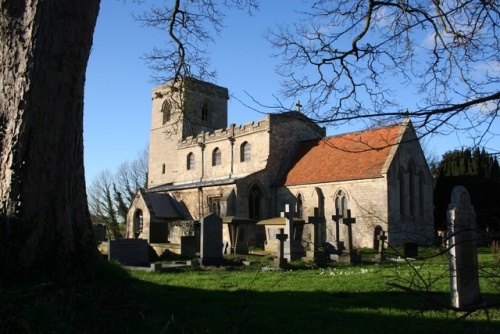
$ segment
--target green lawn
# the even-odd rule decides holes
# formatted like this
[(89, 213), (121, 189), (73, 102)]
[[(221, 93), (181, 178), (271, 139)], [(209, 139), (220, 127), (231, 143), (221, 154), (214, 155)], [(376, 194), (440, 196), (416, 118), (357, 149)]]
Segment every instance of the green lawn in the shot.
[[(387, 283), (395, 283), (421, 290), (428, 288), (430, 297), (443, 303), (449, 304), (448, 266), (445, 256), (436, 256), (431, 259), (412, 262), (413, 269), (406, 263), (385, 262), (381, 265), (367, 262), (357, 266), (333, 265), (322, 269), (306, 263), (294, 263), (289, 270), (273, 270), (267, 266), (266, 258), (254, 258), (258, 262), (248, 267), (199, 268), (157, 273), (125, 272), (115, 265), (105, 265), (100, 268), (100, 276), (82, 288), (72, 290), (70, 282), (66, 287), (48, 285), (44, 287), (0, 292), (0, 314), (10, 316), (0, 323), (0, 331), (8, 329), (13, 332), (52, 332), (61, 333), (80, 332), (151, 333), (427, 333), (500, 333), (500, 310), (498, 306), (487, 311), (478, 311), (463, 319), (458, 318), (465, 314), (452, 312), (414, 295), (392, 287)], [(481, 292), (488, 303), (500, 301), (499, 269), (490, 252), (486, 250), (480, 253), (481, 272), (483, 276), (496, 274), (496, 277), (482, 277)], [(23, 302), (30, 302), (31, 306), (26, 306)]]

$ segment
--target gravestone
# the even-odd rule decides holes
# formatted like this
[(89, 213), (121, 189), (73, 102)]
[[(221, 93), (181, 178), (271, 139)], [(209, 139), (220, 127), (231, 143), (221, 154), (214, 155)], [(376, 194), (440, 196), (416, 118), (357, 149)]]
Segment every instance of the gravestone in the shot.
[(375, 260), (377, 261), (381, 261), (384, 260), (385, 254), (385, 243), (387, 239), (387, 237), (385, 234), (386, 232), (382, 230), (381, 229), (376, 237), (378, 242), (377, 245), (378, 245), (378, 249), (376, 249), (377, 253), (375, 256)]
[(190, 257), (194, 257), (196, 252), (196, 237), (194, 236), (181, 236), (180, 249), (181, 256)]
[(345, 249), (344, 242), (340, 241), (340, 221), (342, 218), (343, 217), (338, 208), (336, 208), (336, 214), (334, 215), (332, 215), (332, 219), (335, 223), (335, 229), (336, 235), (335, 233), (336, 243), (336, 248), (339, 252), (339, 253), (343, 251)]
[(118, 239), (114, 240), (109, 240), (108, 245), (108, 260), (113, 260), (118, 262), (126, 266), (149, 266), (148, 253), (148, 245), (147, 240), (143, 239)]
[(319, 208), (315, 207), (314, 210), (314, 216), (308, 218), (308, 223), (313, 225), (313, 230), (311, 238), (312, 240), (312, 250), (306, 252), (306, 257), (313, 258), (316, 263), (323, 262), (324, 258), (324, 253), (319, 251), (319, 247), (322, 243), (322, 237), (320, 232), (322, 231), (322, 226), (325, 222), (324, 218), (320, 217)]
[(453, 188), (451, 197), (451, 201), (448, 208), (448, 234), (450, 278), (450, 286), (451, 302), (454, 307), (461, 308), (476, 305), (481, 301), (479, 286), (477, 248), (476, 217), (475, 212), (471, 204), (469, 195), (465, 187), (458, 186)]
[(347, 217), (342, 218), (343, 224), (347, 225), (348, 229), (348, 248), (339, 258), (339, 262), (357, 263), (361, 263), (361, 257), (354, 248), (353, 242), (353, 238), (352, 225), (356, 223), (356, 219), (351, 216), (351, 210), (347, 209)]
[(99, 225), (93, 225), (93, 230), (96, 241), (99, 242), (107, 241), (106, 234), (106, 226), (101, 224), (97, 224)]
[(279, 231), (280, 231), (277, 235), (276, 233), (276, 238), (279, 242), (278, 247), (278, 255), (276, 259), (274, 261), (274, 266), (280, 268), (285, 268), (287, 264), (287, 260), (284, 256), (284, 244), (288, 237), (288, 235), (284, 233), (284, 229), (280, 227)]
[(222, 219), (213, 212), (203, 218), (201, 222), (200, 250), (201, 264), (204, 265), (213, 265), (217, 266), (221, 264), (223, 259), (222, 223)]
[(289, 262), (301, 259), (303, 255), (304, 251), (301, 243), (301, 239), (297, 240), (300, 236), (294, 224), (293, 219), (294, 215), (293, 208), (290, 208), (290, 205), (286, 204), (285, 207), (285, 212), (281, 214), (286, 218), (285, 234), (288, 234), (288, 239), (284, 243), (284, 256), (287, 260)]
[(404, 244), (404, 252), (403, 254), (405, 258), (417, 258), (418, 256), (418, 243), (414, 242), (407, 242), (405, 243)]
[(352, 229), (352, 225), (356, 223), (356, 219), (351, 217), (351, 210), (347, 210), (347, 217), (343, 218), (342, 220), (343, 224), (347, 225), (348, 229), (348, 250), (350, 253), (353, 249), (354, 251), (353, 240)]

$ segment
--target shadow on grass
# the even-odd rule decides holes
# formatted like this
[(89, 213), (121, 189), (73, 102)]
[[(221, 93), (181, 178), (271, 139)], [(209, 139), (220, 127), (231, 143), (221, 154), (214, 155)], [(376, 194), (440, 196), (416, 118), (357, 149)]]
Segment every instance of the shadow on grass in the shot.
[[(148, 310), (143, 313), (144, 319), (131, 323), (130, 329), (151, 333), (163, 332), (170, 333), (365, 333), (424, 333), (430, 329), (444, 333), (500, 333), (500, 325), (499, 321), (488, 323), (484, 321), (464, 320), (451, 324), (456, 315), (444, 311), (430, 310), (431, 305), (427, 305), (403, 292), (383, 292), (371, 293), (349, 292), (332, 293), (320, 291), (308, 292), (283, 291), (277, 292), (260, 292), (240, 290), (232, 292), (222, 291), (212, 291), (156, 285), (141, 281), (138, 287), (149, 296)], [(429, 313), (436, 314), (440, 312), (439, 319), (431, 319)], [(440, 299), (450, 298), (445, 294), (435, 296)]]
[[(454, 323), (450, 323), (457, 315), (440, 310), (422, 311), (426, 306), (419, 300), (403, 292), (389, 291), (368, 293), (364, 292), (286, 291), (273, 291), (272, 286), (266, 292), (241, 289), (226, 285), (221, 281), (218, 290), (178, 287), (163, 283), (157, 284), (134, 278), (117, 266), (106, 266), (105, 270), (82, 286), (75, 287), (70, 281), (63, 284), (46, 284), (35, 287), (0, 292), (0, 333), (7, 333), (392, 333), (424, 333), (430, 331), (444, 333), (500, 333), (500, 324), (496, 318), (493, 322), (479, 321), (473, 317)], [(445, 294), (440, 294), (436, 297), (445, 300), (450, 298)], [(182, 274), (175, 275), (177, 279), (182, 279)], [(246, 282), (247, 287), (253, 282)]]

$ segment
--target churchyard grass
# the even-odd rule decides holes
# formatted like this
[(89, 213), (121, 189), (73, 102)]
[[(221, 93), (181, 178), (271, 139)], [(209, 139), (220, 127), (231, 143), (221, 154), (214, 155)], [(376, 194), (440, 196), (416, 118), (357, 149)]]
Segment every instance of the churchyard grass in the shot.
[[(463, 313), (453, 312), (388, 284), (395, 283), (423, 292), (434, 300), (449, 305), (449, 289), (448, 264), (445, 256), (436, 256), (431, 259), (412, 261), (410, 265), (404, 262), (366, 263), (358, 266), (338, 265), (315, 269), (310, 263), (294, 262), (288, 270), (277, 270), (262, 263), (243, 269), (230, 268), (192, 269), (176, 272), (146, 273), (133, 271), (131, 276), (137, 279), (144, 298), (153, 302), (154, 306), (144, 316), (146, 320), (131, 324), (134, 329), (155, 332), (162, 330), (166, 333), (199, 333), (203, 332), (220, 333), (331, 333), (338, 330), (344, 333), (384, 333), (391, 332), (422, 333), (430, 330), (443, 333), (496, 333), (500, 331), (500, 312), (498, 308), (477, 312), (464, 320), (456, 321)], [(500, 293), (485, 279), (481, 279), (481, 291), (487, 301), (500, 301)], [(490, 251), (480, 254), (482, 267), (496, 266)]]
[[(210, 268), (192, 268), (163, 272), (124, 271), (116, 264), (102, 263), (94, 277), (77, 286), (73, 282), (51, 283), (0, 291), (0, 332), (31, 333), (59, 332), (64, 333), (251, 333), (424, 333), (429, 332), (450, 333), (500, 333), (500, 310), (498, 305), (485, 311), (477, 311), (467, 318), (459, 320), (464, 314), (447, 310), (427, 300), (389, 285), (395, 283), (426, 293), (431, 299), (450, 305), (447, 258), (441, 254), (426, 260), (411, 261), (411, 266), (404, 262), (386, 261), (380, 264), (368, 261), (356, 266), (336, 264), (322, 268), (315, 267), (311, 262), (295, 262), (286, 270), (277, 270), (269, 266), (269, 259), (262, 257), (249, 258), (256, 262), (249, 266)], [(500, 301), (498, 281), (499, 266), (488, 249), (482, 249), (478, 255), (482, 273), (496, 273), (496, 277), (481, 277), (481, 292), (487, 302)]]

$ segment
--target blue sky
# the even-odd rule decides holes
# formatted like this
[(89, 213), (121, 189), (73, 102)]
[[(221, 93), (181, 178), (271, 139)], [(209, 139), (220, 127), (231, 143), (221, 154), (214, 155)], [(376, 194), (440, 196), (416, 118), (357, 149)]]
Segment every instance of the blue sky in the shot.
[[(88, 66), (85, 93), (84, 138), (86, 179), (88, 185), (102, 171), (107, 169), (114, 173), (122, 162), (135, 159), (140, 151), (147, 145), (149, 138), (151, 106), (151, 90), (156, 85), (151, 82), (152, 73), (142, 57), (155, 47), (161, 47), (166, 38), (161, 32), (150, 28), (143, 28), (132, 17), (132, 13), (140, 12), (145, 9), (130, 1), (112, 0), (103, 0), (94, 36), (94, 43)], [(274, 71), (278, 60), (271, 57), (273, 50), (263, 36), (267, 29), (278, 23), (285, 22), (294, 22), (295, 14), (292, 4), (301, 4), (298, 0), (261, 1), (261, 10), (252, 17), (243, 12), (233, 11), (226, 18), (224, 22), (225, 27), (220, 38), (216, 36), (216, 43), (209, 47), (213, 66), (218, 71), (218, 77), (215, 83), (228, 88), (231, 94), (238, 98), (231, 98), (229, 102), (229, 123), (242, 124), (262, 118), (263, 114), (250, 110), (242, 105), (237, 99), (251, 103), (245, 92), (264, 104), (272, 105), (275, 101), (274, 96), (278, 94), (280, 78)], [(445, 151), (457, 148), (467, 144), (467, 140), (451, 135), (445, 138), (435, 138), (427, 145), (437, 156), (441, 156)], [(328, 128), (328, 135), (359, 130), (354, 127), (343, 126), (342, 128)], [(500, 150), (500, 144), (490, 142), (488, 148)], [(284, 103), (292, 107), (296, 101), (289, 100)], [(496, 128), (500, 128), (497, 120)]]

